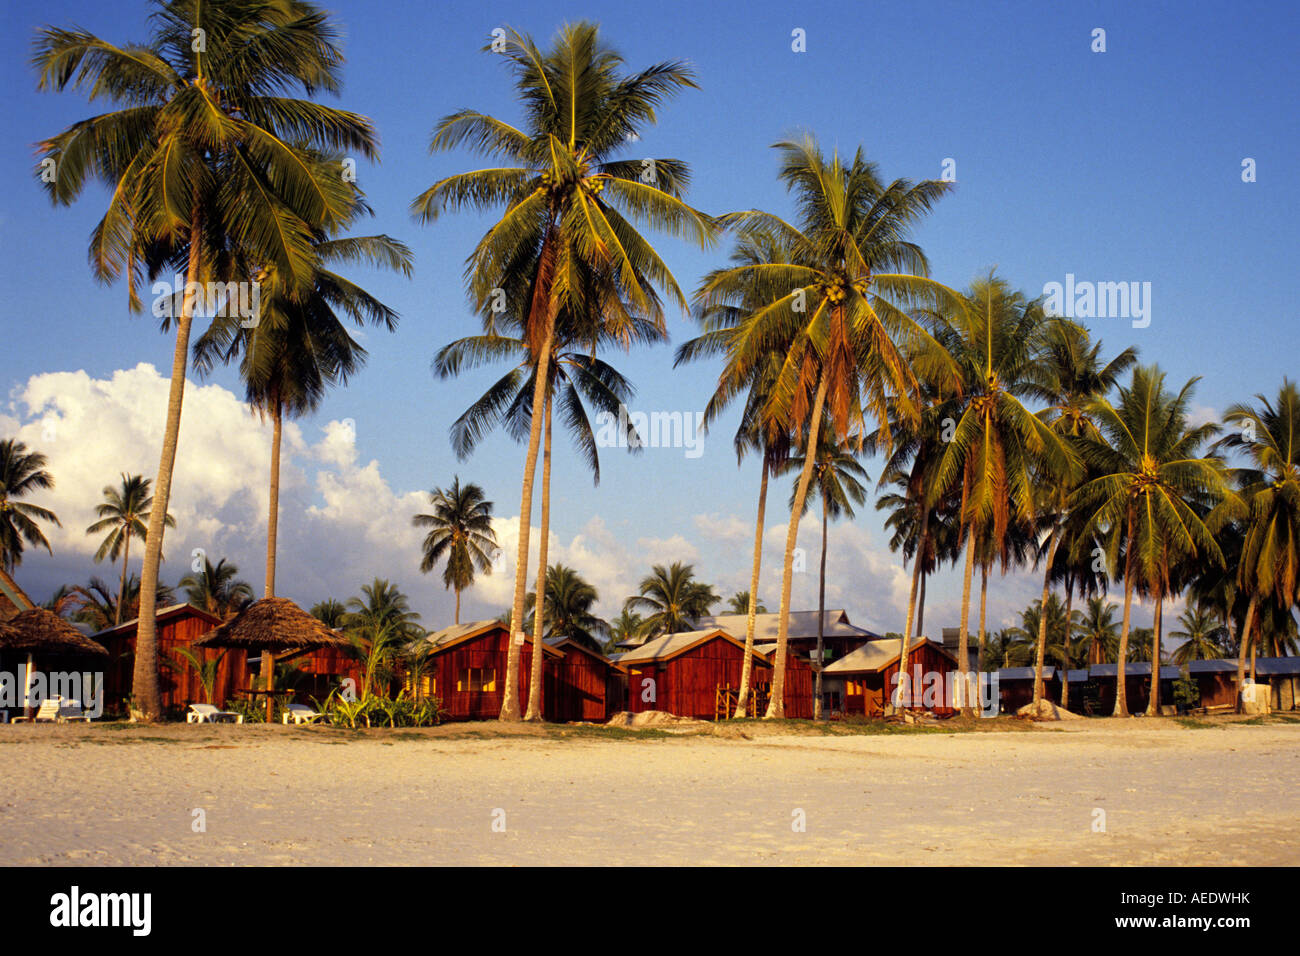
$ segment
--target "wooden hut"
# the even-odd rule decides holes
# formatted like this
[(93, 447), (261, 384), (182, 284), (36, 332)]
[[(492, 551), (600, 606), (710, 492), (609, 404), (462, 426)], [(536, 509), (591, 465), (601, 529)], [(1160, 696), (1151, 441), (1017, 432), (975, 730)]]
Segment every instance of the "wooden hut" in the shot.
[[(714, 719), (731, 714), (739, 691), (745, 653), (744, 643), (720, 627), (659, 636), (614, 658), (627, 672), (626, 709), (631, 712), (660, 711), (698, 719)], [(806, 659), (792, 652), (787, 659), (784, 697), (786, 717), (811, 717), (811, 668)], [(754, 713), (762, 716), (770, 692), (775, 657), (754, 647), (750, 679)]]
[(582, 721), (605, 722), (613, 711), (610, 706), (622, 707), (621, 690), (624, 685), (617, 673), (621, 668), (602, 653), (579, 640), (562, 635), (544, 639), (544, 644), (562, 652), (563, 657), (545, 672), (547, 679), (544, 685), (543, 708), (545, 720), (559, 722)]
[(107, 653), (102, 645), (83, 634), (61, 617), (44, 608), (31, 608), (22, 611), (0, 624), (0, 656), (7, 681), (12, 673), (15, 684), (5, 696), (13, 696), (12, 704), (5, 702), (6, 719), (24, 711), (28, 717), (39, 701), (55, 695), (78, 699), (88, 706), (96, 687), (95, 674), (102, 673)]
[[(159, 666), (160, 700), (163, 714), (178, 717), (191, 703), (208, 702), (224, 708), (245, 678), (247, 664), (243, 650), (234, 650), (221, 657), (213, 688), (212, 699), (208, 701), (199, 676), (179, 651), (188, 650), (206, 662), (217, 660), (222, 652), (214, 650), (205, 651), (193, 646), (196, 640), (220, 622), (220, 618), (190, 604), (184, 603), (161, 608), (156, 615), (156, 632)], [(132, 692), (136, 637), (139, 623), (137, 618), (99, 632), (92, 636), (109, 651), (109, 661), (105, 679), (106, 711), (125, 712), (127, 699)]]
[(1220, 659), (1190, 661), (1187, 665), (1188, 676), (1197, 684), (1200, 701), (1200, 706), (1211, 712), (1220, 711), (1229, 711), (1235, 709), (1237, 696), (1236, 672), (1237, 664), (1236, 660)]
[[(1152, 667), (1150, 662), (1126, 662), (1125, 667), (1126, 704), (1130, 714), (1145, 710), (1149, 702)], [(1089, 669), (1090, 679), (1098, 683), (1098, 708), (1101, 714), (1108, 715), (1113, 712), (1116, 696), (1118, 665), (1114, 663), (1093, 664)], [(1160, 703), (1173, 704), (1173, 682), (1182, 674), (1178, 666), (1162, 665), (1160, 669)]]
[[(999, 701), (999, 712), (1003, 714), (1015, 714), (1017, 710), (1033, 701), (1036, 666), (1026, 666), (1000, 669), (996, 670)], [(1059, 682), (1056, 678), (1057, 670), (1054, 666), (1045, 664), (1043, 668), (1043, 696), (1055, 703), (1059, 703)]]
[[(499, 718), (503, 699), (510, 635), (509, 627), (500, 621), (492, 620), (455, 625), (431, 634), (427, 639), (432, 644), (421, 691), (440, 700), (447, 720), (486, 720)], [(525, 636), (525, 643), (520, 649), (520, 672), (518, 676), (518, 690), (521, 709), (526, 706), (534, 643), (530, 634)], [(557, 679), (557, 664), (565, 658), (566, 653), (543, 642), (542, 646), (546, 659), (543, 664), (544, 694), (547, 686), (554, 686)]]
[(1255, 659), (1255, 674), (1257, 683), (1269, 683), (1271, 690), (1271, 698), (1270, 705), (1272, 709), (1288, 711), (1300, 709), (1300, 657), (1270, 657)]
[[(851, 624), (846, 611), (841, 609), (827, 609), (820, 618), (825, 662), (837, 660), (868, 641), (878, 639), (881, 635)], [(788, 647), (810, 662), (815, 656), (819, 624), (817, 611), (792, 611), (789, 615), (787, 629)], [(696, 623), (697, 629), (721, 628), (741, 643), (745, 642), (748, 617), (746, 613), (701, 617)], [(779, 626), (779, 613), (762, 613), (755, 616), (754, 642), (756, 646), (774, 644), (778, 638)]]
[[(814, 713), (813, 700), (815, 681), (814, 663), (800, 649), (806, 645), (788, 644), (785, 679), (785, 717), (792, 719), (811, 719)], [(775, 663), (776, 643), (755, 644), (755, 650), (765, 658), (766, 666), (756, 670), (754, 676), (754, 693), (751, 698), (754, 702), (754, 715), (761, 716), (765, 712), (770, 695)]]
[[(826, 666), (824, 676), (844, 679), (845, 688), (845, 714), (872, 717), (882, 717), (897, 683), (902, 640), (896, 638), (875, 640), (861, 646), (841, 659)], [(910, 707), (923, 708), (939, 715), (954, 714), (946, 688), (951, 679), (947, 675), (957, 668), (957, 661), (938, 644), (927, 637), (914, 638), (910, 645), (908, 669), (912, 684)], [(935, 696), (936, 683), (946, 691)]]

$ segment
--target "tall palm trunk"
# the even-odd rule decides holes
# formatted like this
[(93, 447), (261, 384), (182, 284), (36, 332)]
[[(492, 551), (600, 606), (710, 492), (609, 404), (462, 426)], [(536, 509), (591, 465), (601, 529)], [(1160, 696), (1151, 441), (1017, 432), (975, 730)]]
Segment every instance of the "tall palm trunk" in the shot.
[(123, 561), (119, 592), (115, 614), (115, 626), (121, 624), (122, 620), (123, 606), (125, 602), (131, 533), (129, 522), (125, 530)]
[(283, 409), (278, 395), (272, 398), (273, 431), (270, 474), (265, 586), (265, 597), (273, 597), (275, 589), (278, 524), (278, 506), (280, 485), (282, 429)]
[(826, 377), (821, 373), (814, 400), (808, 431), (807, 446), (804, 450), (804, 463), (796, 489), (788, 526), (785, 548), (777, 643), (771, 694), (765, 718), (784, 718), (784, 690), (794, 552), (797, 542), (798, 526), (816, 461), (817, 443), (827, 389)]
[(989, 571), (989, 563), (981, 563), (981, 584), (979, 622), (977, 660), (977, 682), (979, 679), (978, 675), (984, 670), (984, 661), (987, 639), (987, 606)]
[(972, 716), (973, 710), (969, 701), (969, 656), (968, 652), (969, 638), (969, 621), (973, 572), (976, 542), (976, 532), (974, 526), (967, 526), (967, 545), (964, 571), (958, 653), (959, 688), (956, 701), (963, 716)]
[(1163, 592), (1157, 589), (1154, 615), (1152, 645), (1152, 675), (1148, 706), (1146, 712), (1147, 716), (1158, 716), (1160, 704), (1160, 672), (1162, 641), (1162, 622)]
[(1240, 713), (1243, 709), (1243, 701), (1241, 691), (1244, 685), (1247, 650), (1251, 643), (1257, 609), (1257, 596), (1252, 594), (1247, 609), (1239, 643), (1239, 649), (1237, 669), (1237, 690), (1236, 711)]
[[(145, 544), (141, 581), (132, 688), (131, 716), (133, 721), (153, 722), (161, 718), (156, 626), (156, 608), (158, 577), (164, 534), (164, 522), (168, 509), (180, 427), (194, 298), (182, 293), (182, 304), (177, 325), (164, 434)], [(199, 279), (201, 230), (200, 212), (197, 205), (192, 209), (187, 269), (187, 289)]]
[(459, 620), (461, 600), (461, 588), (454, 588), (455, 598), (455, 605), (454, 622), (457, 626), (459, 624)]
[(1133, 557), (1136, 543), (1133, 536), (1135, 516), (1131, 505), (1127, 517), (1127, 534), (1128, 544), (1125, 564), (1124, 583), (1124, 610), (1121, 629), (1121, 635), (1117, 654), (1116, 697), (1112, 717), (1129, 717), (1126, 698), (1125, 669), (1131, 620), (1131, 608), (1133, 588)]
[(1069, 672), (1071, 667), (1070, 646), (1070, 640), (1072, 628), (1072, 608), (1073, 590), (1072, 581), (1067, 575), (1066, 582), (1066, 603), (1065, 607), (1066, 631), (1063, 660), (1064, 666), (1062, 678), (1062, 689), (1061, 706), (1063, 710), (1068, 710), (1069, 702)]
[(1032, 702), (1035, 714), (1043, 694), (1043, 672), (1048, 624), (1048, 603), (1050, 595), (1050, 577), (1061, 535), (1061, 527), (1055, 523), (1051, 532), (1051, 540), (1044, 575), (1039, 617), (1039, 630), (1036, 651), (1034, 685)]
[(917, 614), (917, 619), (915, 631), (916, 635), (924, 636), (925, 632), (924, 627), (924, 615), (926, 603), (926, 589), (928, 576), (926, 572), (922, 570), (920, 581), (920, 591), (918, 599)]
[(770, 469), (766, 448), (762, 454), (762, 469), (757, 512), (746, 628), (745, 655), (743, 660), (736, 708), (734, 718), (747, 717), (752, 676), (752, 664), (759, 584), (761, 565), (766, 499)]
[[(542, 429), (548, 392), (550, 362), (539, 358), (535, 377), (529, 438), (521, 494), (519, 538), (515, 572), (515, 582), (511, 616), (511, 636), (508, 644), (505, 682), (500, 719), (504, 721), (517, 721), (521, 718), (518, 686), (529, 559), (532, 501)], [(543, 283), (540, 276), (534, 298), (534, 313), (544, 307), (544, 329), (540, 348), (534, 355), (549, 357), (552, 349), (558, 302), (551, 299), (549, 275)], [(539, 270), (549, 270), (555, 263), (547, 263), (548, 253), (544, 248)], [(553, 260), (555, 254), (553, 248), (548, 257)]]
[(828, 512), (824, 494), (822, 500), (822, 540), (820, 564), (819, 597), (818, 611), (819, 611), (816, 659), (818, 663), (815, 675), (814, 700), (813, 715), (815, 720), (822, 720), (822, 664), (824, 657), (824, 621), (828, 523)]
[(900, 650), (898, 687), (900, 691), (909, 687), (909, 659), (914, 620), (919, 619), (918, 593), (924, 578), (922, 571), (927, 542), (930, 508), (923, 504), (917, 547), (915, 555), (905, 628)]
[(550, 491), (552, 439), (552, 411), (550, 397), (548, 393), (545, 410), (544, 441), (542, 472), (542, 489), (538, 573), (535, 599), (533, 647), (529, 688), (529, 695), (525, 719), (532, 721), (543, 720), (544, 679), (543, 674), (544, 657), (542, 636), (544, 628), (546, 576), (548, 556)]

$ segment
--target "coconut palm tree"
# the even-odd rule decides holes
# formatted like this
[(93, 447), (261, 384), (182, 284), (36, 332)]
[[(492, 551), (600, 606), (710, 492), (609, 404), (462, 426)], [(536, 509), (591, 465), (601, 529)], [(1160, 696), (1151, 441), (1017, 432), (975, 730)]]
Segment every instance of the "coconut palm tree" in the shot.
[[(648, 224), (706, 247), (715, 233), (711, 220), (681, 200), (690, 173), (684, 163), (673, 159), (635, 160), (619, 158), (619, 152), (657, 119), (656, 107), (695, 83), (690, 70), (679, 62), (660, 63), (633, 75), (623, 73), (623, 58), (601, 40), (596, 24), (582, 22), (563, 26), (550, 49), (543, 52), (529, 36), (509, 29), (498, 51), (511, 66), (524, 117), (518, 126), (470, 109), (445, 116), (434, 129), (432, 152), (467, 145), (499, 161), (495, 167), (450, 176), (434, 184), (413, 202), (413, 211), (427, 223), (446, 210), (505, 210), (468, 259), (466, 274), (474, 309), (486, 316), (513, 289), (527, 290), (517, 309), (525, 315), (523, 336), (534, 356), (552, 355), (558, 313), (567, 306), (575, 315), (594, 314), (597, 305), (586, 298), (592, 286), (583, 277), (600, 276), (603, 291), (616, 279), (621, 295), (642, 315), (663, 326), (659, 288), (685, 307), (685, 299), (670, 271), (636, 227)], [(533, 486), (543, 429), (550, 363), (537, 362), (520, 507), (520, 530), (511, 627), (521, 631), (527, 585)], [(520, 719), (518, 692), (519, 643), (509, 642), (501, 718)]]
[(1285, 378), (1274, 400), (1257, 393), (1256, 405), (1234, 404), (1224, 414), (1224, 423), (1231, 429), (1217, 446), (1245, 453), (1249, 465), (1239, 471), (1240, 492), (1249, 514), (1242, 519), (1243, 537), (1238, 574), (1238, 589), (1249, 597), (1238, 653), (1237, 686), (1244, 686), (1247, 651), (1256, 639), (1256, 625), (1261, 607), (1269, 603), (1289, 617), (1300, 596), (1300, 388)]
[[(106, 557), (113, 561), (122, 558), (121, 581), (116, 605), (117, 617), (114, 623), (120, 624), (126, 585), (132, 535), (143, 539), (146, 532), (144, 520), (152, 504), (152, 497), (149, 492), (151, 481), (143, 476), (123, 473), (119, 487), (105, 486), (102, 491), (105, 501), (96, 507), (96, 512), (100, 519), (86, 529), (88, 535), (107, 532), (94, 557), (97, 563)], [(169, 513), (164, 519), (165, 527), (175, 527), (174, 519)]]
[(421, 615), (410, 609), (408, 598), (398, 586), (384, 579), (376, 578), (370, 583), (361, 587), (361, 595), (350, 598), (346, 603), (347, 612), (343, 619), (343, 627), (350, 632), (363, 632), (373, 635), (385, 635), (385, 640), (392, 640), (404, 644), (424, 636), (425, 630), (417, 623)]
[(1228, 637), (1227, 630), (1216, 610), (1203, 602), (1198, 602), (1185, 610), (1179, 617), (1180, 630), (1170, 631), (1170, 637), (1183, 642), (1172, 654), (1172, 661), (1181, 666), (1193, 660), (1219, 659), (1225, 656), (1224, 645)]
[[(544, 610), (544, 626), (540, 633), (547, 637), (561, 636), (571, 638), (597, 651), (603, 650), (606, 636), (610, 633), (610, 625), (591, 612), (599, 598), (597, 590), (574, 569), (560, 564), (554, 564), (547, 568)], [(527, 627), (532, 633), (537, 634), (534, 614), (535, 600), (531, 594), (527, 606), (529, 616)]]
[(1089, 664), (1112, 662), (1117, 659), (1118, 646), (1121, 624), (1113, 619), (1118, 608), (1102, 596), (1093, 596), (1087, 600), (1085, 609), (1081, 614), (1077, 627), (1077, 637), (1087, 652), (1082, 658)]
[(367, 324), (395, 331), (398, 314), (359, 286), (325, 266), (337, 263), (369, 264), (411, 275), (411, 253), (405, 245), (384, 235), (313, 240), (317, 264), (309, 284), (300, 287), (292, 281), (268, 281), (264, 277), (259, 321), (250, 328), (236, 316), (218, 316), (194, 345), (195, 368), (207, 374), (215, 362), (239, 362), (247, 401), (263, 420), (269, 417), (272, 423), (266, 568), (264, 596), (275, 596), (282, 431), (284, 417), (300, 417), (318, 408), (330, 386), (343, 385), (364, 363), (367, 351), (349, 335), (345, 319), (359, 328)]
[[(803, 446), (817, 448), (813, 480), (803, 504), (805, 514), (815, 498), (821, 502), (821, 550), (819, 570), (818, 635), (815, 658), (816, 664), (813, 701), (814, 719), (820, 721), (822, 714), (822, 669), (824, 662), (824, 613), (829, 520), (843, 517), (852, 520), (856, 515), (853, 506), (861, 506), (867, 497), (867, 489), (863, 483), (869, 479), (866, 471), (845, 444), (837, 442), (828, 426), (825, 433), (816, 443), (805, 442)], [(782, 472), (802, 471), (804, 463), (800, 456), (793, 456), (782, 467)], [(791, 493), (791, 508), (795, 506)]]
[(347, 612), (346, 604), (334, 598), (326, 598), (312, 606), (309, 613), (328, 626), (335, 629), (342, 629)]
[(237, 577), (239, 568), (222, 557), (215, 565), (204, 555), (202, 571), (188, 574), (180, 579), (177, 585), (185, 590), (186, 599), (189, 603), (225, 620), (230, 619), (254, 600), (254, 592), (251, 585)]
[(1034, 650), (1034, 642), (1027, 639), (1022, 628), (1013, 627), (990, 633), (987, 640), (986, 655), (988, 666), (993, 669), (1025, 666), (1032, 658)]
[[(734, 614), (747, 614), (751, 602), (749, 590), (742, 590), (734, 593), (726, 602), (729, 613)], [(760, 599), (754, 602), (756, 606), (756, 612), (760, 614), (768, 613), (765, 605)]]
[(630, 611), (626, 607), (621, 610), (620, 615), (609, 622), (609, 637), (603, 648), (604, 652), (610, 653), (621, 643), (641, 640), (645, 635), (645, 621), (640, 615)]
[[(54, 203), (71, 204), (93, 178), (109, 188), (109, 207), (91, 235), (89, 257), (96, 279), (108, 282), (127, 275), (130, 309), (141, 312), (140, 279), (184, 274), (186, 288), (154, 303), (165, 332), (175, 324), (175, 343), (164, 434), (146, 537), (132, 699), (133, 718), (152, 721), (160, 716), (156, 635), (157, 578), (178, 440), (191, 329), (203, 283), (256, 282), (266, 269), (306, 284), (315, 265), (312, 230), (335, 228), (355, 214), (357, 188), (338, 172), (341, 154), (375, 157), (378, 141), (367, 118), (292, 95), (339, 91), (342, 57), (335, 23), (309, 2), (268, 3), (251, 0), (155, 0), (151, 36), (145, 43), (116, 45), (82, 30), (47, 27), (38, 32), (34, 62), (40, 90), (83, 90), (90, 99), (109, 98), (117, 109), (76, 123), (38, 145), (41, 167), (58, 171), (41, 179)], [(240, 263), (257, 263), (257, 273), (237, 272)]]
[(449, 489), (435, 488), (430, 494), (431, 513), (414, 515), (412, 521), (415, 526), (429, 529), (422, 546), (423, 556), (420, 566), (421, 572), (430, 573), (440, 560), (445, 560), (443, 579), (445, 587), (455, 591), (455, 623), (459, 624), (461, 592), (472, 585), (476, 571), (491, 574), (493, 557), (499, 549), (492, 526), (493, 502), (486, 500), (482, 487), (473, 483), (462, 485), (456, 475)]
[[(110, 628), (124, 620), (128, 621), (138, 617), (140, 581), (136, 575), (132, 574), (127, 577), (124, 588), (115, 595), (110, 585), (97, 577), (92, 577), (87, 585), (63, 589), (62, 599), (53, 610), (75, 622), (85, 624), (95, 632)], [(158, 592), (160, 601), (164, 607), (175, 601), (175, 591), (165, 584), (160, 584)]]
[[(1129, 387), (1119, 389), (1117, 405), (1101, 397), (1091, 407), (1101, 438), (1085, 437), (1078, 444), (1092, 476), (1071, 496), (1071, 505), (1089, 516), (1085, 531), (1108, 540), (1109, 567), (1118, 567), (1119, 548), (1124, 546), (1124, 611), (1117, 657), (1118, 667), (1114, 716), (1128, 716), (1124, 669), (1129, 653), (1132, 598), (1135, 588), (1147, 588), (1159, 602), (1168, 591), (1170, 557), (1222, 564), (1223, 555), (1212, 533), (1224, 508), (1234, 499), (1221, 460), (1200, 455), (1200, 449), (1218, 430), (1213, 423), (1192, 427), (1188, 419), (1189, 401), (1197, 379), (1192, 379), (1176, 395), (1164, 390), (1164, 373), (1157, 366), (1135, 367)], [(1158, 666), (1153, 668), (1152, 701), (1158, 701)]]
[[(991, 272), (971, 285), (964, 309), (954, 311), (951, 320), (937, 332), (962, 372), (962, 402), (932, 485), (931, 496), (960, 488), (962, 538), (966, 551), (958, 657), (962, 688), (967, 687), (970, 594), (977, 547), (984, 536), (993, 552), (1004, 556), (1011, 544), (1011, 529), (1020, 522), (1034, 527), (1042, 501), (1035, 491), (1045, 481), (1076, 474), (1078, 463), (1068, 443), (1028, 410), (1024, 401), (1046, 397), (1033, 371), (1042, 350), (1047, 326), (1040, 303), (1030, 301)], [(963, 699), (962, 713), (972, 713), (970, 702)]]
[(643, 623), (643, 633), (651, 637), (691, 630), (698, 618), (709, 615), (711, 606), (720, 600), (711, 586), (695, 580), (693, 565), (674, 561), (670, 566), (654, 565), (650, 574), (640, 581), (638, 594), (627, 598), (624, 605), (626, 611), (648, 611)]
[[(922, 251), (906, 238), (909, 230), (951, 186), (937, 181), (884, 183), (859, 149), (851, 160), (825, 155), (810, 136), (800, 142), (781, 142), (779, 178), (793, 195), (799, 218), (795, 226), (769, 213), (752, 210), (722, 217), (744, 237), (769, 237), (791, 252), (786, 263), (738, 264), (708, 276), (695, 296), (698, 314), (711, 315), (732, 307), (738, 323), (725, 336), (726, 363), (714, 399), (724, 402), (748, 389), (775, 354), (782, 361), (769, 386), (761, 417), (777, 433), (804, 435), (810, 443), (821, 437), (823, 415), (828, 417), (839, 440), (866, 434), (867, 417), (887, 426), (890, 399), (909, 405), (909, 418), (920, 419), (915, 406), (918, 374), (937, 379), (941, 368), (950, 364), (938, 349), (905, 355), (899, 343), (929, 339), (928, 333), (904, 309), (922, 300), (937, 304), (956, 294), (927, 278), (928, 265)], [(767, 718), (784, 716), (784, 684), (793, 566), (798, 527), (816, 459), (816, 448), (806, 447), (786, 537), (776, 656)]]
[(24, 544), (43, 547), (51, 553), (50, 545), (37, 522), (45, 521), (61, 527), (55, 512), (18, 499), (40, 490), (51, 490), (54, 486), (54, 479), (46, 469), (47, 460), (44, 454), (28, 450), (24, 443), (15, 439), (0, 440), (0, 562), (8, 573), (21, 563)]

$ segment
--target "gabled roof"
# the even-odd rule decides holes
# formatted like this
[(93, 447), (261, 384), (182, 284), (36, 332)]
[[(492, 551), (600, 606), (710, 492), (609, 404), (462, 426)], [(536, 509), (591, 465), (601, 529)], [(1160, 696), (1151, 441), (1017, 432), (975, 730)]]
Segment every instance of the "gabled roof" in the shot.
[(0, 622), (7, 620), (24, 611), (33, 609), (35, 605), (7, 572), (0, 568)]
[[(858, 638), (864, 641), (880, 638), (878, 634), (851, 624), (844, 609), (827, 609), (823, 615), (823, 634), (827, 637), (843, 637)], [(788, 638), (798, 640), (815, 640), (818, 632), (818, 611), (790, 611), (788, 625)], [(721, 628), (742, 642), (745, 638), (748, 618), (746, 613), (701, 617), (696, 623), (699, 628)], [(775, 613), (756, 614), (754, 639), (756, 644), (775, 642), (778, 638), (779, 614)]]
[[(897, 662), (901, 653), (902, 638), (890, 638), (870, 641), (852, 651), (825, 667), (822, 673), (828, 675), (864, 673), (876, 673)], [(943, 650), (942, 646), (925, 637), (914, 637), (909, 644), (909, 657), (922, 647), (928, 645), (951, 659), (953, 657)]]
[(1236, 673), (1237, 661), (1228, 659), (1208, 659), (1206, 660), (1195, 660), (1188, 662), (1187, 667), (1189, 673)]
[[(495, 630), (509, 631), (508, 625), (495, 619), (450, 626), (429, 634), (426, 640), (433, 645), (432, 653), (436, 654)], [(543, 641), (544, 652), (555, 658), (563, 658), (563, 652)], [(525, 634), (525, 639), (530, 645), (533, 641), (532, 634)]]
[(737, 640), (725, 630), (721, 628), (706, 629), (663, 635), (616, 656), (615, 661), (622, 665), (663, 662), (676, 657), (702, 644), (715, 639), (721, 639), (744, 650), (744, 642)]
[(567, 635), (555, 635), (543, 639), (545, 644), (558, 650), (573, 648), (597, 660), (615, 667), (619, 666), (612, 658), (591, 648), (584, 642)]
[[(1026, 667), (1002, 668), (997, 671), (999, 680), (1014, 680), (1035, 679), (1036, 667), (1032, 666)], [(1043, 677), (1046, 681), (1057, 671), (1053, 665), (1043, 665)]]
[(1255, 671), (1257, 675), (1273, 676), (1294, 675), (1300, 675), (1300, 657), (1269, 657), (1267, 658), (1257, 658), (1255, 664)]
[[(221, 618), (191, 604), (183, 602), (158, 609), (155, 616), (156, 622), (165, 622), (188, 612), (194, 616), (205, 619), (209, 624), (215, 626), (223, 623)], [(112, 637), (124, 632), (136, 629), (139, 621), (137, 617), (101, 631), (91, 636), (98, 638)]]

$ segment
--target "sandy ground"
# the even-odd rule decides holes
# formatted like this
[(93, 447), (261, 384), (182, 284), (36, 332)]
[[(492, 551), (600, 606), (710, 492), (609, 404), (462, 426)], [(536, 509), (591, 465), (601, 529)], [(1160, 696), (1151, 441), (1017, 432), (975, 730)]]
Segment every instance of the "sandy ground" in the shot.
[[(496, 724), (395, 732), (267, 727), (144, 727), (0, 726), (0, 862), (7, 864), (327, 864), (637, 864), (1049, 864), (1300, 864), (1300, 721), (1187, 728), (1167, 720), (1091, 720), (1008, 732), (825, 736), (747, 728), (683, 737), (551, 728), (503, 736)], [(1103, 810), (1105, 833), (1093, 830)], [(199, 809), (206, 829), (196, 833)]]

